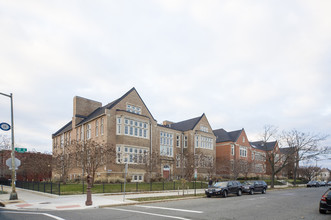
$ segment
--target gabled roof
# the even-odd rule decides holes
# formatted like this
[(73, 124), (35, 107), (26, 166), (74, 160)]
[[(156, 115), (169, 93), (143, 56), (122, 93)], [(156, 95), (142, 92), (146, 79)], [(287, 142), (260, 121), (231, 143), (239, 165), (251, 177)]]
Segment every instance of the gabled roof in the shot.
[(216, 143), (225, 142), (229, 141), (236, 142), (241, 134), (242, 130), (243, 129), (229, 132), (225, 131), (227, 130), (221, 129), (217, 129), (219, 130), (213, 130), (214, 134), (216, 137)]
[(168, 127), (176, 130), (183, 131), (193, 130), (194, 128), (205, 114), (202, 115), (202, 116), (190, 119), (180, 122), (174, 123), (169, 125)]
[[(134, 87), (131, 89), (121, 97), (106, 105), (98, 108), (86, 117), (80, 122), (76, 125), (80, 125), (97, 117), (105, 113), (105, 109), (111, 109), (122, 100), (131, 93), (131, 92), (136, 91), (136, 92), (150, 114), (154, 120), (155, 120), (153, 116), (147, 107), (137, 91)], [(58, 135), (58, 134), (66, 132), (72, 129), (72, 121), (69, 122), (69, 123), (52, 135), (54, 136)], [(70, 127), (69, 125), (70, 122)]]
[(72, 121), (69, 122), (55, 133), (51, 136), (56, 136), (61, 133), (64, 133), (72, 129)]
[(270, 151), (274, 149), (276, 145), (277, 141), (269, 142), (257, 141), (255, 142), (250, 142), (251, 146), (257, 149), (258, 149), (266, 151)]

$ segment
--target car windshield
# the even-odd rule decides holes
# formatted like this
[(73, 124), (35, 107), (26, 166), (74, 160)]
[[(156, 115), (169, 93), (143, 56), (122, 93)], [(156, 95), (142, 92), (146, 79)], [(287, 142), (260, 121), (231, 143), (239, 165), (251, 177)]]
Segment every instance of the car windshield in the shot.
[(247, 184), (250, 185), (255, 183), (252, 181), (245, 181), (244, 184)]
[(226, 182), (216, 182), (214, 185), (214, 187), (226, 187), (228, 183)]

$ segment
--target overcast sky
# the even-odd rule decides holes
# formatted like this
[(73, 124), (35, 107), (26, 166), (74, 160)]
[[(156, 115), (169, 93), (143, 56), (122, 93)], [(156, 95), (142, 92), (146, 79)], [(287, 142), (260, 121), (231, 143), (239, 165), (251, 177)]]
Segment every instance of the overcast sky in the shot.
[[(244, 128), (250, 141), (256, 141), (265, 124), (277, 126), (280, 131), (293, 129), (326, 135), (331, 133), (331, 100), (330, 96), (331, 80), (331, 1), (324, 0), (306, 1), (264, 1), (192, 1), (165, 0), (161, 1), (81, 1), (10, 1), (0, 0), (0, 92), (14, 95), (15, 137), (16, 146), (44, 152), (52, 149), (51, 135), (72, 119), (72, 101), (75, 95), (99, 101), (105, 105), (135, 87), (156, 120), (161, 124), (164, 119), (176, 122), (200, 116), (205, 113), (213, 129), (223, 128), (228, 131)], [(0, 95), (0, 122), (10, 122), (10, 99)], [(331, 169), (331, 159), (317, 162)], [(331, 147), (331, 136), (322, 145)], [(11, 133), (0, 131), (2, 135)]]

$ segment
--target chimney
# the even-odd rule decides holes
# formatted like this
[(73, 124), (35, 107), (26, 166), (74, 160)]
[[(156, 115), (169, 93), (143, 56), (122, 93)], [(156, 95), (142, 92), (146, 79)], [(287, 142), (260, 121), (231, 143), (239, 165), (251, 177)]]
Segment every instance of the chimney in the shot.
[(163, 120), (163, 126), (171, 127), (171, 124), (173, 124), (173, 122), (165, 120), (164, 122)]
[(76, 96), (73, 99), (73, 113), (72, 126), (74, 127), (86, 117), (98, 108), (103, 106), (102, 105), (102, 104), (103, 103), (92, 100), (87, 99), (82, 97)]

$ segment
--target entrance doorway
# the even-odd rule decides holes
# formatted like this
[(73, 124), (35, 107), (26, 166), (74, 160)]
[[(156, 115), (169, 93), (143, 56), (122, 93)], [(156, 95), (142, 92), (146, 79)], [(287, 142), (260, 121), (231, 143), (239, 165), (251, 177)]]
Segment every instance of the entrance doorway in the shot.
[(165, 179), (169, 179), (170, 175), (170, 169), (169, 165), (164, 165), (163, 170), (163, 178)]

